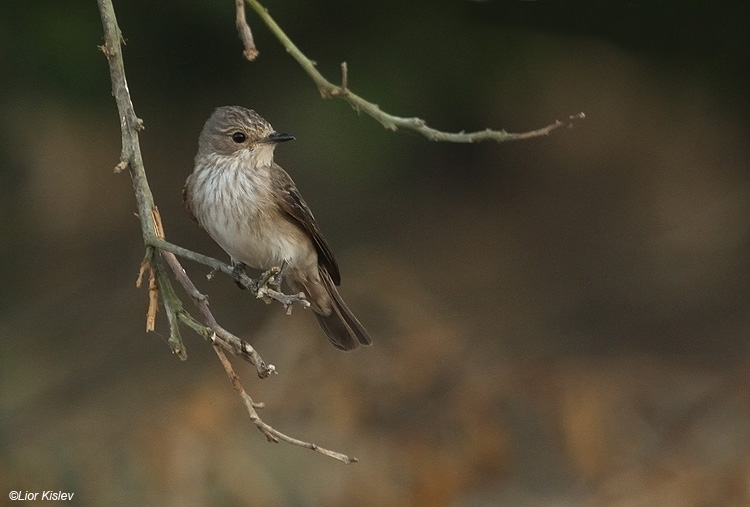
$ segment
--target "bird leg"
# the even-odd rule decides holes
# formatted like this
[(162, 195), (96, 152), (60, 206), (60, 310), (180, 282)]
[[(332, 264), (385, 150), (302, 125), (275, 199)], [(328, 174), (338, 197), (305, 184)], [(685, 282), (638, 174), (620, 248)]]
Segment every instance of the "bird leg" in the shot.
[(288, 266), (288, 264), (285, 259), (280, 267), (273, 267), (265, 272), (259, 277), (256, 285), (257, 289), (268, 288), (278, 291), (280, 291), (281, 286), (285, 272)]
[(260, 275), (256, 283), (256, 290), (260, 291), (267, 288), (279, 288), (275, 281), (275, 277), (280, 271), (280, 267), (273, 267)]
[(236, 261), (235, 262), (232, 258), (231, 262), (233, 269), (232, 273), (232, 277), (236, 285), (242, 290), (246, 290), (248, 288), (242, 283), (241, 276), (242, 275), (248, 276), (246, 270), (247, 266), (245, 263)]
[(287, 261), (285, 260), (284, 260), (278, 272), (273, 281), (273, 282), (276, 286), (276, 288), (280, 290), (280, 288), (282, 284), (285, 273), (289, 265)]

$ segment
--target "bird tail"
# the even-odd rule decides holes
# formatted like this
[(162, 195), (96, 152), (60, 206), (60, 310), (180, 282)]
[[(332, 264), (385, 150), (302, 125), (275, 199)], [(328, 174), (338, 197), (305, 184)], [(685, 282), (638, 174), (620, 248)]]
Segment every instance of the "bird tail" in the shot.
[(317, 312), (315, 314), (319, 324), (335, 347), (346, 351), (355, 349), (362, 345), (368, 346), (372, 344), (370, 336), (358, 320), (349, 309), (340, 296), (337, 289), (325, 268), (319, 267), (320, 277), (331, 300), (331, 312), (327, 315)]

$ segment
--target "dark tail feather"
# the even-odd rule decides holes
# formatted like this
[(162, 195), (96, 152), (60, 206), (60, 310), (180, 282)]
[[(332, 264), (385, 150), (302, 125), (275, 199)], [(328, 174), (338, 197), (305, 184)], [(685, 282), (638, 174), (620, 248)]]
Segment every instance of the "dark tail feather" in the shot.
[(320, 275), (333, 302), (330, 315), (323, 315), (316, 313), (316, 317), (320, 325), (333, 345), (338, 348), (345, 351), (352, 350), (362, 345), (371, 345), (372, 341), (367, 332), (358, 320), (352, 313), (341, 298), (334, 284), (326, 270), (321, 268)]

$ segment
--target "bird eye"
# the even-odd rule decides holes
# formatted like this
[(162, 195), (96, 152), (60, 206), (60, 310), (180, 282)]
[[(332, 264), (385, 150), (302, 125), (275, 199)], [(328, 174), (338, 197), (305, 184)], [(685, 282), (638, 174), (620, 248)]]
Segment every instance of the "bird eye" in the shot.
[(247, 136), (242, 132), (236, 132), (231, 135), (232, 140), (236, 143), (243, 143), (247, 138)]

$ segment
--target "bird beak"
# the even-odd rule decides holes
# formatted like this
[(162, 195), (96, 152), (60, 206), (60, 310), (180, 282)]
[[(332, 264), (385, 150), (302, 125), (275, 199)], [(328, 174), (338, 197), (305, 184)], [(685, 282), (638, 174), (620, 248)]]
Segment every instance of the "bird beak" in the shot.
[(284, 133), (276, 132), (272, 132), (262, 140), (265, 142), (273, 143), (277, 143), (289, 141), (295, 139), (294, 136)]

